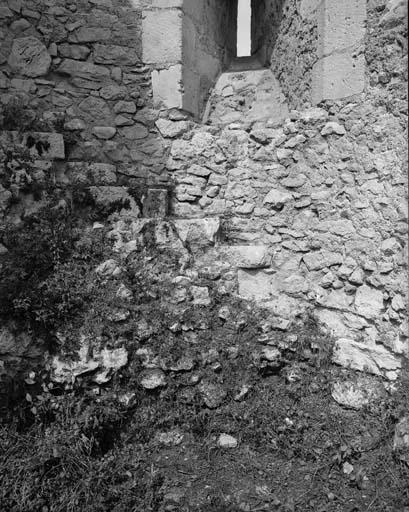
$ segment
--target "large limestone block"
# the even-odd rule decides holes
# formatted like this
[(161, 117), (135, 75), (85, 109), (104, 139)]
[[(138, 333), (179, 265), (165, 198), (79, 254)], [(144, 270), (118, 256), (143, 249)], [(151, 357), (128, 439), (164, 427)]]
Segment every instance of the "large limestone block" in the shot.
[(239, 269), (238, 274), (239, 295), (243, 298), (248, 299), (262, 300), (271, 298), (271, 276), (260, 270), (249, 270)]
[(148, 63), (173, 63), (182, 61), (182, 13), (180, 9), (174, 10), (152, 11), (144, 11), (142, 25), (142, 34), (143, 62)]
[(374, 374), (383, 376), (390, 380), (396, 380), (399, 374), (401, 367), (401, 361), (390, 352), (383, 345), (370, 345), (345, 338), (337, 340), (334, 347), (333, 362), (342, 366)]
[(241, 246), (234, 246), (227, 249), (228, 256), (232, 263), (239, 268), (250, 269), (265, 268), (271, 266), (271, 255), (270, 255), (267, 247), (262, 245), (243, 245)]
[(303, 18), (308, 18), (316, 15), (316, 13), (317, 9), (322, 2), (322, 0), (301, 0), (300, 7), (300, 13)]
[(319, 57), (326, 56), (338, 51), (360, 44), (363, 40), (365, 36), (366, 8), (366, 0), (344, 0), (336, 2), (327, 0), (321, 3), (318, 16), (318, 51)]
[(357, 313), (365, 317), (365, 318), (374, 319), (378, 318), (384, 308), (383, 303), (383, 295), (382, 291), (372, 288), (366, 285), (362, 285), (364, 286), (359, 287), (356, 293), (355, 300), (355, 306)]
[(177, 65), (171, 66), (167, 69), (159, 70), (154, 70), (152, 73), (153, 100), (156, 107), (175, 108), (182, 108), (183, 104), (182, 89), (182, 66), (178, 63)]
[(51, 58), (44, 44), (36, 38), (32, 36), (20, 38), (14, 40), (11, 51), (9, 56), (8, 63), (13, 70), (29, 77), (38, 77), (46, 74), (49, 70), (51, 62)]
[(88, 62), (78, 61), (71, 59), (65, 59), (59, 67), (57, 71), (61, 74), (69, 76), (75, 85), (89, 89), (100, 89), (105, 83), (109, 81), (110, 73), (109, 69), (103, 66), (95, 65)]
[(216, 240), (220, 227), (220, 218), (204, 218), (202, 219), (188, 219), (190, 220), (179, 219), (175, 220), (174, 224), (180, 239), (185, 243), (189, 244), (192, 247), (202, 247), (214, 244)]
[(321, 59), (313, 66), (312, 75), (312, 100), (315, 105), (326, 99), (330, 99), (334, 100), (349, 97), (363, 92), (365, 85), (365, 59), (363, 54), (354, 57), (349, 53), (331, 54)]

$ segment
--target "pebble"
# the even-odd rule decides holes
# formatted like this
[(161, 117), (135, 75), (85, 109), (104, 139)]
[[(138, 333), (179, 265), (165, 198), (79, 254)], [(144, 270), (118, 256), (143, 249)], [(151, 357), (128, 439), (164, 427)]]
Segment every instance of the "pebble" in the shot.
[(222, 433), (219, 437), (217, 443), (219, 447), (227, 449), (235, 448), (238, 446), (238, 442), (236, 438), (228, 434)]

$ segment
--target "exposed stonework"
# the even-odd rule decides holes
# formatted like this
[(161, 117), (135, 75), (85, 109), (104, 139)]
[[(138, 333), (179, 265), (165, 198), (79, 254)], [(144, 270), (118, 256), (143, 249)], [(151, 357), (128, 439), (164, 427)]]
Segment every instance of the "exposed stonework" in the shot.
[[(41, 172), (52, 170), (58, 180), (87, 186), (99, 206), (115, 201), (132, 206), (133, 214), (161, 218), (168, 214), (168, 190), (179, 243), (189, 244), (195, 255), (197, 272), (203, 268), (218, 281), (220, 290), (258, 300), (276, 316), (276, 325), (285, 330), (293, 318), (311, 310), (338, 340), (345, 357), (338, 355), (337, 362), (395, 379), (403, 356), (409, 353), (407, 321), (404, 314), (407, 303), (407, 193), (405, 120), (407, 107), (405, 92), (405, 3), (395, 0), (384, 2), (295, 0), (253, 3), (253, 51), (268, 69), (221, 74), (234, 53), (235, 3), (171, 0), (67, 3), (59, 0), (51, 5), (43, 0), (27, 2), (32, 15), (25, 15), (9, 0), (1, 15), (0, 85), (2, 105), (18, 95), (48, 124), (73, 135), (77, 143), (64, 145), (62, 133), (31, 132), (37, 139), (50, 144), (39, 154), (35, 145), (29, 149)], [(2, 156), (10, 145), (27, 146), (27, 137), (7, 128), (0, 137)], [(141, 208), (130, 200), (126, 187), (145, 185), (150, 189)], [(14, 199), (10, 191), (0, 185), (0, 212), (6, 216)], [(116, 249), (129, 255), (135, 245), (118, 237)], [(215, 85), (201, 125), (190, 120), (203, 112), (207, 93)], [(194, 289), (192, 295), (198, 304), (207, 302), (206, 290)], [(263, 14), (263, 22), (254, 23)]]

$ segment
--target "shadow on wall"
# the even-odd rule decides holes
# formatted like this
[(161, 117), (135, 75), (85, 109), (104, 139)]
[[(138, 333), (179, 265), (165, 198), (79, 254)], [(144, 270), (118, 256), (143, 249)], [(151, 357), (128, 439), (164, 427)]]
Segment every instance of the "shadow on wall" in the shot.
[(251, 53), (256, 56), (260, 63), (264, 66), (269, 67), (271, 55), (273, 51), (276, 40), (278, 36), (280, 24), (283, 17), (283, 7), (286, 0), (251, 0), (252, 15), (251, 26), (251, 38), (252, 44)]

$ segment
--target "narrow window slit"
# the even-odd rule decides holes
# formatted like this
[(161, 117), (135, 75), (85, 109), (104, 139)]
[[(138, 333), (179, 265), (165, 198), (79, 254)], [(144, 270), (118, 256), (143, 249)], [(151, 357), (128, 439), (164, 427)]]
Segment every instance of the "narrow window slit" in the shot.
[(237, 34), (237, 57), (247, 57), (251, 56), (251, 0), (238, 0)]

